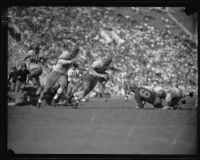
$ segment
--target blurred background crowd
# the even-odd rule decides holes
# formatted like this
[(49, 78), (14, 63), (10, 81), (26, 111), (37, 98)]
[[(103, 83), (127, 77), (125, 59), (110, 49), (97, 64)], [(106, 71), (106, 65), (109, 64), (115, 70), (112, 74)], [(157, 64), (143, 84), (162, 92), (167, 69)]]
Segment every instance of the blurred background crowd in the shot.
[[(8, 9), (9, 22), (15, 26), (20, 34), (20, 37), (16, 38), (10, 34), (8, 36), (8, 73), (13, 66), (19, 68), (23, 62), (23, 58), (29, 51), (33, 45), (40, 44), (40, 52), (49, 58), (43, 68), (44, 71), (40, 81), (44, 84), (46, 75), (50, 69), (56, 62), (57, 58), (65, 47), (70, 51), (77, 42), (81, 47), (81, 65), (88, 68), (95, 59), (112, 53), (114, 65), (124, 71), (124, 73), (115, 72), (111, 74), (110, 81), (106, 84), (107, 90), (110, 94), (123, 94), (123, 75), (129, 72), (133, 72), (132, 81), (140, 85), (151, 85), (155, 83), (165, 88), (169, 87), (174, 83), (179, 86), (196, 90), (198, 85), (197, 82), (197, 27), (194, 27), (192, 32), (186, 27), (180, 28), (180, 23), (172, 20), (174, 12), (178, 12), (186, 15), (182, 8), (175, 8), (172, 13), (168, 10), (173, 7), (168, 8), (156, 7), (120, 7), (116, 8), (108, 7), (13, 7)], [(192, 33), (193, 37), (189, 34)]]

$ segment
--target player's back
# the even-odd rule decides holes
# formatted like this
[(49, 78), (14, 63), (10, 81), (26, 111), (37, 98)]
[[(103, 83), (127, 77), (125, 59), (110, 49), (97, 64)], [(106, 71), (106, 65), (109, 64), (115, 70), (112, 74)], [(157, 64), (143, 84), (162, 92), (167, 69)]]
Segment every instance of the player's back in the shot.
[(156, 97), (156, 93), (152, 91), (152, 88), (147, 86), (141, 86), (143, 87), (138, 87), (135, 94), (138, 94), (141, 99), (149, 103), (154, 104)]
[(80, 74), (78, 69), (75, 69), (71, 68), (70, 70), (69, 68), (68, 75), (68, 80), (71, 81), (78, 81), (78, 80), (80, 76), (79, 77)]
[(154, 88), (151, 86), (141, 86), (151, 91), (153, 91)]

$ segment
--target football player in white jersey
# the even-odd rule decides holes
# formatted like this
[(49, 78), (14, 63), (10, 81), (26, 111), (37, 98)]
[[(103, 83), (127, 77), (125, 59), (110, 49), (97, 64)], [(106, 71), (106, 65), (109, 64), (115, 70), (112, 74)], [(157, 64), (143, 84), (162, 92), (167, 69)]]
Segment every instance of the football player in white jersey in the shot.
[(76, 58), (79, 52), (79, 46), (75, 46), (75, 48), (71, 53), (65, 50), (66, 51), (63, 51), (61, 55), (60, 55), (56, 64), (52, 71), (47, 75), (47, 80), (43, 90), (40, 95), (38, 102), (38, 107), (40, 107), (42, 102), (41, 101), (44, 96), (49, 90), (56, 82), (59, 82), (60, 87), (58, 88), (57, 92), (52, 101), (53, 105), (54, 104), (58, 103), (58, 99), (60, 94), (61, 94), (63, 90), (67, 85), (67, 72), (69, 68), (70, 68), (73, 63), (77, 61), (77, 58)]
[(81, 74), (78, 68), (78, 64), (76, 63), (74, 63), (68, 71), (68, 81), (67, 96), (67, 102), (69, 102), (70, 103), (72, 98), (74, 97), (73, 93), (75, 93), (79, 88), (81, 84)]
[(162, 108), (165, 109), (177, 109), (177, 108), (181, 109), (180, 105), (179, 107), (179, 102), (183, 103), (181, 104), (186, 104), (186, 100), (183, 98), (187, 96), (193, 97), (193, 94), (195, 94), (191, 91), (186, 91), (183, 89), (179, 87), (173, 87), (169, 89), (165, 92), (167, 93), (165, 100), (166, 102), (166, 106)]
[(114, 68), (116, 67), (111, 66), (112, 58), (112, 56), (108, 56), (101, 59), (94, 61), (91, 66), (89, 70), (86, 74), (83, 75), (82, 80), (82, 91), (75, 97), (76, 107), (78, 106), (78, 102), (90, 93), (95, 87), (98, 81), (99, 82), (108, 81), (109, 77), (108, 78), (108, 73), (106, 71), (110, 69), (110, 70), (117, 71), (121, 71), (121, 70)]

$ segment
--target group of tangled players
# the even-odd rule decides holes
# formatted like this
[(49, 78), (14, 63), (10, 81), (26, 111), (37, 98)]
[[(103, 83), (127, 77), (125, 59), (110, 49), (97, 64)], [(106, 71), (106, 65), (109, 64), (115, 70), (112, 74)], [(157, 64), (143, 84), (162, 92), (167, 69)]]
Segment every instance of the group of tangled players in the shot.
[[(62, 52), (52, 70), (47, 74), (46, 79), (46, 83), (42, 87), (40, 83), (39, 77), (42, 73), (42, 65), (41, 60), (45, 59), (41, 54), (40, 56), (38, 49), (33, 50), (23, 59), (29, 61), (30, 76), (28, 76), (28, 81), (33, 81), (37, 87), (36, 93), (34, 94), (38, 96), (36, 105), (40, 108), (44, 105), (44, 100), (49, 105), (56, 105), (59, 101), (63, 92), (65, 91), (64, 101), (63, 105), (70, 106), (74, 108), (78, 108), (80, 100), (82, 100), (94, 89), (98, 82), (105, 84), (109, 79), (110, 71), (119, 72), (124, 72), (120, 69), (116, 68), (113, 64), (113, 55), (109, 55), (100, 58), (94, 61), (93, 62), (88, 70), (84, 74), (80, 74), (79, 58), (80, 46), (75, 44), (71, 52), (65, 50)], [(155, 87), (143, 86), (139, 86), (135, 84), (132, 84), (125, 80), (124, 84), (125, 94), (125, 100), (128, 101), (128, 95), (132, 92), (137, 103), (137, 109), (144, 108), (145, 104), (148, 103), (152, 104), (154, 108), (171, 109), (175, 109), (180, 108), (179, 103), (186, 104), (185, 96), (193, 97), (194, 93), (191, 91), (186, 91), (178, 87), (172, 87), (168, 89), (164, 89), (163, 87), (153, 86)], [(134, 79), (134, 76), (128, 77)], [(164, 101), (166, 105), (162, 105)], [(49, 95), (52, 97), (49, 100)], [(56, 84), (56, 90), (54, 89)], [(26, 88), (23, 89), (26, 90)]]

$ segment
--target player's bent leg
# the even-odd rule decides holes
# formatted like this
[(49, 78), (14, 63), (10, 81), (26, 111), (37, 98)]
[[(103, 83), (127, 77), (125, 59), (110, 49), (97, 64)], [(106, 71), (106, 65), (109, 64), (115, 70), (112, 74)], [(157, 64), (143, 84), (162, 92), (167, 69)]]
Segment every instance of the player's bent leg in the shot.
[[(34, 70), (33, 68), (28, 76), (28, 80), (32, 80), (34, 77), (38, 77), (39, 79), (39, 77), (42, 73), (42, 68), (35, 68)], [(36, 80), (37, 81), (35, 78), (34, 81)], [(36, 83), (36, 82), (35, 81), (35, 83)]]
[(138, 91), (136, 91), (134, 95), (134, 98), (137, 104), (136, 109), (144, 108), (145, 103), (142, 103), (142, 101), (139, 95)]
[(171, 109), (172, 99), (172, 95), (170, 94), (168, 94), (165, 99), (166, 103), (166, 107), (165, 105), (162, 109), (166, 109), (164, 110), (168, 109)]
[(76, 108), (79, 102), (80, 101), (92, 91), (96, 85), (98, 81), (98, 79), (93, 79), (95, 78), (91, 77), (83, 81), (83, 91), (77, 96), (79, 97), (76, 96), (75, 98)]
[(128, 86), (125, 82), (124, 87), (125, 99), (125, 101), (128, 101)]
[(50, 72), (47, 76), (47, 80), (43, 90), (40, 95), (39, 99), (38, 100), (38, 107), (40, 107), (42, 102), (42, 100), (44, 97), (48, 92), (52, 86), (56, 83), (60, 76), (61, 75), (57, 72), (54, 71)]
[(70, 97), (69, 102), (72, 102), (72, 100), (75, 96), (76, 98), (76, 95), (80, 95), (80, 91), (79, 93), (78, 91), (79, 94), (74, 94), (77, 93), (77, 91), (82, 89), (82, 83), (78, 83), (74, 85), (73, 84)]
[(58, 99), (61, 94), (66, 86), (67, 86), (68, 82), (67, 80), (67, 76), (65, 75), (61, 75), (59, 81), (60, 79), (59, 85), (60, 83), (60, 86), (58, 90), (57, 91), (57, 92), (52, 101), (53, 106), (54, 105), (58, 104)]

